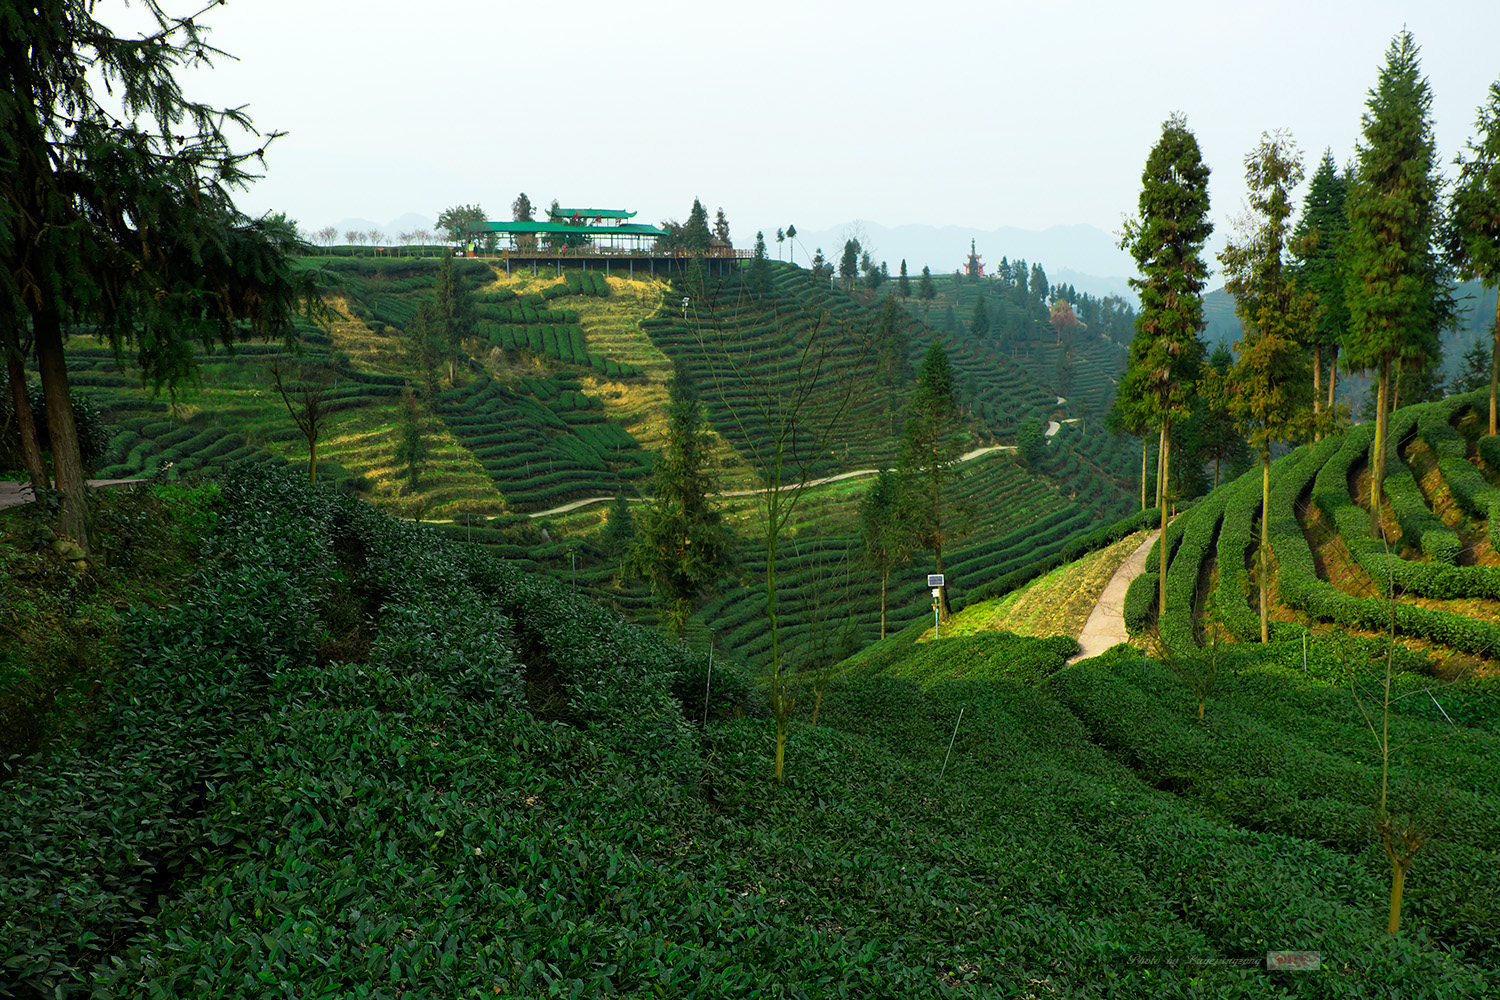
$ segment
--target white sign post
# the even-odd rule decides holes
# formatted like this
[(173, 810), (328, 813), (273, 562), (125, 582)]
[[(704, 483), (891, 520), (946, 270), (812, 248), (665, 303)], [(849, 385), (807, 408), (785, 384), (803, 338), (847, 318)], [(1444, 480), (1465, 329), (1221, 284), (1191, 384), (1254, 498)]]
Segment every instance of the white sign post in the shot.
[(940, 607), (941, 590), (944, 585), (944, 574), (928, 574), (927, 579), (928, 585), (931, 589), (933, 600), (934, 622), (934, 638), (939, 637)]

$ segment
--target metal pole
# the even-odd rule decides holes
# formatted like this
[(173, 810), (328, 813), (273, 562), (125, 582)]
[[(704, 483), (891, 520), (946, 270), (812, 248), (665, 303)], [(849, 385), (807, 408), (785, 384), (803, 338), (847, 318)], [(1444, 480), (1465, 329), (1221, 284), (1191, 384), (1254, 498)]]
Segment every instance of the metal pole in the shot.
[(955, 727), (952, 735), (950, 739), (950, 744), (946, 754), (944, 762), (940, 771), (940, 781), (944, 775), (954, 743), (963, 712), (962, 705), (960, 711), (958, 718), (955, 723)]
[(709, 699), (711, 687), (711, 677), (713, 658), (713, 650), (712, 631), (711, 636), (708, 664), (708, 669), (706, 678), (704, 707), (702, 727), (706, 728), (706, 723), (709, 705)]

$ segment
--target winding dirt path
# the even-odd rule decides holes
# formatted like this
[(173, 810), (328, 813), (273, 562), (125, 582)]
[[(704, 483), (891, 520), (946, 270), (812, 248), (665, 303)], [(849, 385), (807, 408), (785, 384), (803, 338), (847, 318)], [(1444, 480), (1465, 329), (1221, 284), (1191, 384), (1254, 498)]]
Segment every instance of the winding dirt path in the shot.
[(1130, 583), (1143, 572), (1147, 556), (1160, 533), (1159, 529), (1151, 532), (1148, 537), (1114, 573), (1087, 620), (1078, 640), (1081, 650), (1066, 662), (1071, 664), (1100, 654), (1120, 643), (1129, 640), (1123, 617), (1123, 603)]

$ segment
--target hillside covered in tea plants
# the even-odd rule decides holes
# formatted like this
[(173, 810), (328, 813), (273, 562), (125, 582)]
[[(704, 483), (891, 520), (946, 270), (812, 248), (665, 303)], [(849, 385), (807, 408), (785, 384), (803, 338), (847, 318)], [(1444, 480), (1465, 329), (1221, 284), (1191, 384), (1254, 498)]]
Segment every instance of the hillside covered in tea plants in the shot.
[[(751, 668), (625, 621), (567, 587), (266, 463), (236, 468), (214, 483), (149, 485), (100, 498), (117, 543), (110, 572), (81, 575), (26, 540), (40, 518), (22, 507), (3, 514), (6, 606), (30, 599), (33, 620), (88, 620), (94, 647), (60, 733), (4, 764), (0, 822), (0, 994), (24, 996), (857, 996), (1474, 997), (1499, 988), (1494, 900), (1498, 699), (1473, 682), (1438, 689), (1421, 658), (1401, 657), (1396, 692), (1437, 695), (1449, 722), (1423, 697), (1398, 701), (1390, 723), (1403, 748), (1390, 770), (1394, 801), (1430, 824), (1408, 884), (1404, 933), (1383, 931), (1389, 867), (1370, 830), (1380, 768), (1346, 674), (1366, 668), (1378, 645), (1241, 644), (1225, 660), (1201, 721), (1180, 661), (1149, 660), (1127, 647), (1069, 668), (1070, 639), (971, 634), (918, 643), (919, 624), (842, 662), (821, 691), (819, 719), (797, 715), (783, 785), (769, 780), (775, 732)], [(1318, 971), (1266, 970), (1270, 951), (1317, 952)]]
[[(795, 392), (799, 351), (817, 342), (824, 381), (853, 388), (847, 405), (830, 395), (800, 415), (789, 445), (798, 460), (782, 481), (856, 473), (854, 478), (809, 489), (778, 558), (789, 598), (782, 610), (790, 641), (823, 660), (880, 636), (880, 580), (859, 566), (858, 509), (873, 470), (894, 466), (917, 363), (934, 339), (943, 342), (953, 369), (971, 451), (953, 499), (968, 512), (967, 529), (945, 554), (953, 600), (1069, 554), (1136, 506), (1139, 441), (1109, 437), (1096, 417), (1084, 418), (989, 339), (964, 328), (938, 334), (888, 297), (835, 285), (793, 265), (767, 262), (765, 283), (755, 288), (745, 271), (640, 281), (576, 267), (506, 272), (491, 261), (453, 261), (453, 273), (472, 303), (472, 325), (458, 364), (437, 363), (420, 333), (441, 267), (432, 258), (307, 258), (323, 270), (330, 320), (301, 327), (299, 350), (255, 342), (196, 358), (200, 380), (175, 396), (151, 394), (107, 346), (76, 336), (69, 347), (75, 387), (94, 401), (107, 439), (95, 467), (101, 477), (157, 476), (169, 480), (250, 460), (306, 466), (309, 441), (297, 421), (314, 405), (323, 420), (316, 440), (320, 475), (401, 516), (438, 521), (442, 530), (560, 579), (635, 616), (655, 614), (648, 587), (622, 570), (625, 541), (608, 524), (611, 496), (643, 497), (664, 436), (667, 377), (677, 364), (692, 375), (704, 399), (734, 552), (712, 597), (689, 625), (755, 657), (769, 641), (756, 580), (763, 558), (756, 489), (766, 486), (764, 459), (770, 433), (757, 402)], [(888, 588), (887, 614), (903, 622), (929, 605), (921, 554), (913, 551)], [(1017, 463), (1013, 443), (1026, 423), (1055, 431), (1030, 465)], [(400, 450), (407, 432), (415, 439), (415, 457)]]

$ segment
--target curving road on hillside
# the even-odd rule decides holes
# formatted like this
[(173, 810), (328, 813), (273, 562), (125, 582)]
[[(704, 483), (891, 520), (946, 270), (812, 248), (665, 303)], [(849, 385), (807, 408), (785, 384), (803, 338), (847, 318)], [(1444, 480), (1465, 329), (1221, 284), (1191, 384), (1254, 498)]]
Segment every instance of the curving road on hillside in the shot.
[[(782, 492), (791, 491), (804, 487), (812, 487), (850, 479), (876, 475), (880, 470), (874, 469), (863, 469), (800, 483), (785, 484), (776, 489)], [(544, 511), (532, 513), (528, 516), (534, 519), (566, 513), (596, 503), (614, 501), (614, 496), (599, 496), (576, 501)], [(1015, 451), (1014, 446), (989, 446), (968, 452), (961, 456), (960, 461), (969, 461), (991, 452), (1002, 451)], [(759, 495), (771, 492), (771, 487), (757, 489), (725, 492), (715, 495), (722, 497), (738, 497)], [(645, 498), (627, 498), (631, 502), (642, 502)]]

